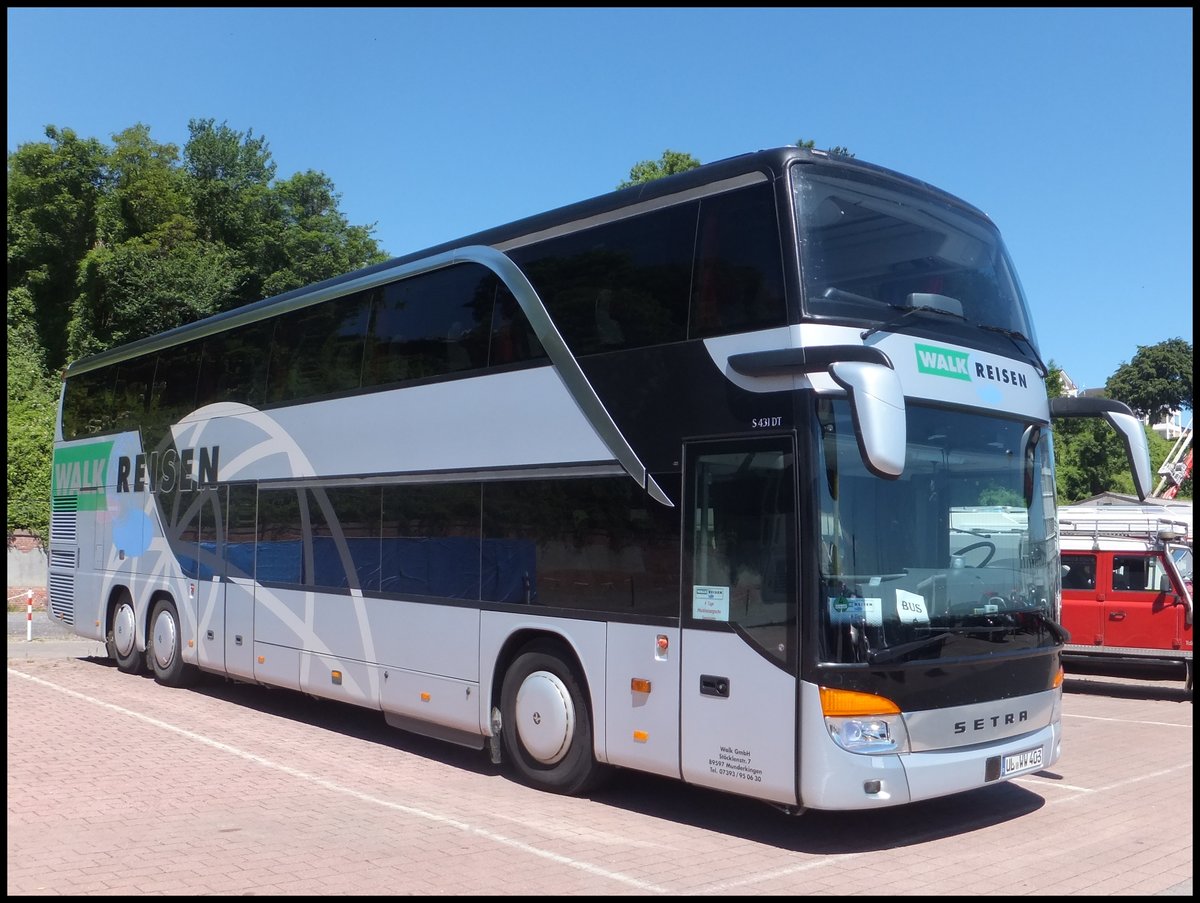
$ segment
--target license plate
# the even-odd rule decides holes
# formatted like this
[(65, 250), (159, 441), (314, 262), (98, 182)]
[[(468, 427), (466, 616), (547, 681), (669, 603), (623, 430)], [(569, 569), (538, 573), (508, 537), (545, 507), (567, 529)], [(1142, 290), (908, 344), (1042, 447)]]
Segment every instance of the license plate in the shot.
[(1006, 776), (1036, 768), (1042, 765), (1043, 748), (1040, 746), (1032, 749), (1004, 756), (1002, 760), (1002, 775)]

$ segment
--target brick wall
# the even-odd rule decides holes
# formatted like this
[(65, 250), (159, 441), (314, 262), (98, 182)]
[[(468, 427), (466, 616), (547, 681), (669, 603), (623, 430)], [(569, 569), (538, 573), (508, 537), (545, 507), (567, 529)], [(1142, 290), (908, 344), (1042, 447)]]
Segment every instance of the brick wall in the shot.
[(46, 607), (46, 583), (47, 561), (46, 551), (34, 536), (26, 533), (13, 533), (8, 535), (7, 554), (7, 598), (9, 604), (26, 604), (26, 592), (32, 589), (34, 593), (34, 607), (40, 610)]

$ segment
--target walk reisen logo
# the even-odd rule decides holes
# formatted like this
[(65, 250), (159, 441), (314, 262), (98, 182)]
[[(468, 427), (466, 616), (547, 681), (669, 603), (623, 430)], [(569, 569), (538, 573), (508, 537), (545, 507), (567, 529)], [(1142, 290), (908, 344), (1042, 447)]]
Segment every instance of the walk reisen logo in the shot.
[(56, 449), (54, 453), (52, 473), (52, 496), (56, 498), (74, 496), (78, 499), (77, 510), (105, 510), (107, 505), (106, 490), (106, 477), (114, 443), (107, 441)]
[[(1018, 370), (992, 363), (987, 363), (977, 359), (972, 367), (969, 353), (946, 348), (914, 343), (918, 371), (925, 374), (974, 382), (981, 387), (990, 384), (994, 386), (1011, 386), (1021, 389), (1028, 389), (1028, 377)], [(999, 396), (987, 400), (998, 402)], [(998, 391), (998, 387), (991, 390)]]
[(969, 362), (969, 355), (966, 353), (938, 347), (919, 344), (914, 344), (918, 370), (923, 373), (970, 381)]

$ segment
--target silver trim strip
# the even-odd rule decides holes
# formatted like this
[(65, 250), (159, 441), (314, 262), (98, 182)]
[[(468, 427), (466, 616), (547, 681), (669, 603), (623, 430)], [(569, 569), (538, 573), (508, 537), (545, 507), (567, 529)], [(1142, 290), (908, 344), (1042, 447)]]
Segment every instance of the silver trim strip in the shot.
[[(539, 296), (518, 266), (501, 251), (481, 244), (456, 249), (414, 262), (385, 269), (333, 287), (269, 305), (192, 329), (185, 335), (189, 341), (275, 316), (385, 283), (466, 262), (482, 264), (496, 274), (513, 294), (535, 331), (564, 385), (586, 419), (629, 475), (657, 501), (669, 507), (675, 506), (648, 472), (609, 414), (558, 331)], [(99, 355), (69, 373), (75, 375), (105, 365), (149, 353), (179, 343), (181, 336), (171, 341), (169, 333), (144, 343), (133, 343), (121, 352)]]
[(619, 464), (594, 463), (581, 465), (514, 467), (496, 470), (482, 469), (415, 472), (380, 476), (285, 479), (263, 479), (257, 481), (259, 486), (271, 489), (282, 488), (353, 488), (366, 485), (440, 484), (470, 482), (492, 483), (536, 479), (570, 477), (615, 477), (627, 475), (625, 469)]
[(520, 268), (504, 253), (488, 246), (474, 246), (456, 251), (488, 267), (505, 283), (520, 305), (572, 398), (605, 444), (630, 475), (657, 501), (669, 507), (675, 506), (650, 475), (609, 414), (558, 331), (540, 298)]
[(541, 231), (524, 235), (496, 244), (497, 249), (504, 251), (522, 247), (532, 243), (572, 233), (660, 209), (664, 209), (693, 200), (708, 197), (751, 185), (767, 181), (768, 177), (762, 171), (755, 171), (674, 194), (630, 205), (604, 213), (552, 227)]

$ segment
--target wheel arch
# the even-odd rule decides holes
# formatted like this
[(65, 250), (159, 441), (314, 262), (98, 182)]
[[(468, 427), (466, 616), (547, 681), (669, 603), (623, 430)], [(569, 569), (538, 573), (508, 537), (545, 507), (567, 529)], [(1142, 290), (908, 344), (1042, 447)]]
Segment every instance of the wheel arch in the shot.
[[(596, 725), (596, 698), (577, 647), (565, 633), (543, 628), (522, 628), (515, 631), (505, 639), (493, 664), (489, 702), (489, 712), (500, 708), (505, 675), (516, 658), (533, 645), (544, 644), (549, 648), (555, 648), (567, 666), (572, 668), (584, 693), (593, 725)], [(602, 746), (594, 737), (593, 742), (596, 747)], [(491, 718), (487, 722), (490, 730)]]
[(123, 598), (127, 597), (132, 605), (135, 619), (135, 645), (138, 651), (144, 652), (148, 634), (149, 606), (139, 607), (137, 600), (130, 586), (125, 583), (115, 583), (110, 587), (105, 605), (104, 623), (101, 635), (106, 637), (112, 628), (117, 605)]

